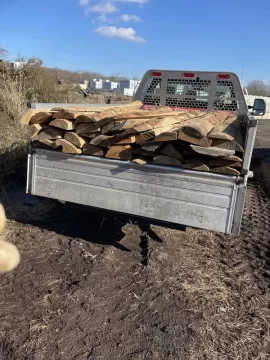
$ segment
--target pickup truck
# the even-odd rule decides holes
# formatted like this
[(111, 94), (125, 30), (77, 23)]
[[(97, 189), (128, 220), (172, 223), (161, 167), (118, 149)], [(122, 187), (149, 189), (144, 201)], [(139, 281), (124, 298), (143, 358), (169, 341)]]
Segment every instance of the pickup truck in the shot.
[[(257, 127), (257, 120), (249, 112), (238, 76), (230, 72), (217, 72), (149, 70), (145, 74), (134, 96), (134, 100), (140, 100), (146, 108), (165, 105), (176, 108), (195, 109), (201, 109), (207, 111), (226, 111), (237, 115), (241, 120), (245, 143), (242, 167), (240, 176), (225, 175), (207, 172), (188, 170), (176, 167), (153, 164), (148, 164), (141, 166), (129, 161), (123, 161), (80, 155), (71, 155), (43, 149), (37, 149), (29, 146), (27, 180), (27, 193), (38, 196), (55, 199), (63, 202), (79, 204), (101, 209), (119, 212), (161, 221), (232, 234), (239, 234), (240, 230), (248, 178), (252, 176), (250, 165)], [(77, 106), (74, 104), (30, 104), (30, 108), (39, 108)], [(262, 114), (265, 110), (262, 103), (255, 100), (253, 112)], [(260, 109), (255, 109), (257, 103)]]

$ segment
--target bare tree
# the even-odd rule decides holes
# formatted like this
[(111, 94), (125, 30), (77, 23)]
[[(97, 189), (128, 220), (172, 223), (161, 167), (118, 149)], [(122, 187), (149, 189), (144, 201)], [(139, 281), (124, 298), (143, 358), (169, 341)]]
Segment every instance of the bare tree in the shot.
[(249, 82), (247, 86), (248, 93), (251, 95), (264, 96), (270, 96), (270, 85), (264, 81), (260, 80), (254, 80), (250, 82)]
[(20, 62), (26, 62), (26, 58), (20, 53), (19, 52), (15, 60), (15, 61)]
[(41, 60), (39, 57), (32, 56), (34, 57), (29, 58), (27, 62), (28, 65), (42, 66), (43, 64), (42, 58)]
[(0, 60), (6, 59), (8, 54), (8, 51), (3, 48), (0, 47)]

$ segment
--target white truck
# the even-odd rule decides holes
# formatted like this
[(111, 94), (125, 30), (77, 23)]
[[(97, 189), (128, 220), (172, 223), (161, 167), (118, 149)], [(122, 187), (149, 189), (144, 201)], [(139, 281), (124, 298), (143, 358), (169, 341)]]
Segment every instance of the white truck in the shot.
[[(129, 214), (135, 215), (152, 219), (231, 234), (239, 234), (248, 178), (252, 176), (250, 165), (257, 127), (257, 120), (249, 113), (239, 78), (234, 73), (223, 72), (150, 70), (145, 73), (133, 99), (140, 100), (146, 107), (166, 105), (170, 107), (200, 109), (207, 111), (228, 111), (238, 116), (242, 122), (242, 130), (245, 137), (245, 144), (242, 167), (240, 176), (224, 175), (208, 172), (193, 171), (175, 167), (147, 164), (142, 166), (129, 162), (79, 155), (75, 156), (49, 150), (30, 148), (28, 158), (27, 190), (30, 194), (59, 200), (63, 202), (72, 203)], [(66, 107), (72, 104), (31, 104), (31, 108)], [(265, 104), (255, 100), (253, 114), (265, 113)]]

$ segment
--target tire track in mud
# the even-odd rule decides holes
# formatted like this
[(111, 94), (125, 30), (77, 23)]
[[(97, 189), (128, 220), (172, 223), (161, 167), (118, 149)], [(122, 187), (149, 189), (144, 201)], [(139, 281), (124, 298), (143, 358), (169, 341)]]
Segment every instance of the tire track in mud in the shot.
[(254, 174), (254, 178), (249, 180), (243, 216), (240, 237), (219, 235), (221, 262), (229, 267), (234, 272), (234, 276), (238, 277), (242, 277), (251, 272), (253, 276), (257, 279), (257, 286), (263, 292), (270, 287), (270, 149), (257, 150), (254, 151), (251, 169)]

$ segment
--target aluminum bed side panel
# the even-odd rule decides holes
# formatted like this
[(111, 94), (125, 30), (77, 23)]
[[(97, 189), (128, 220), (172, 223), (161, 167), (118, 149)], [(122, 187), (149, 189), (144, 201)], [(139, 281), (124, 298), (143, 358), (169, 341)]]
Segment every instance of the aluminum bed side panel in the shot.
[(195, 227), (230, 233), (233, 223), (234, 211), (238, 189), (236, 178), (232, 177), (213, 174), (195, 172), (174, 168), (151, 165), (140, 166), (135, 164), (85, 156), (70, 156), (60, 153), (38, 149), (35, 154), (29, 155), (27, 191), (35, 195), (106, 209)]

